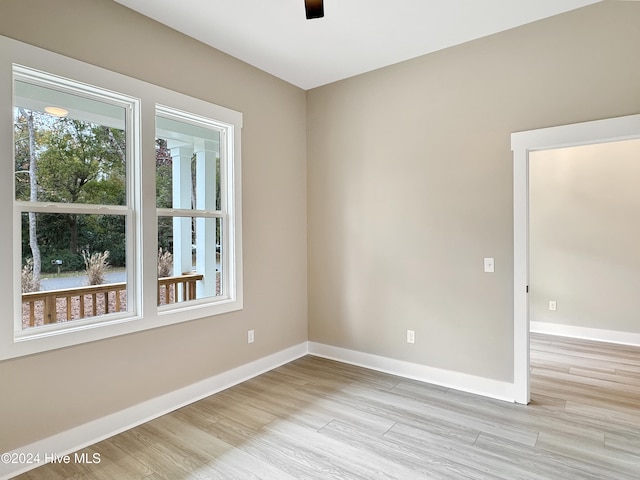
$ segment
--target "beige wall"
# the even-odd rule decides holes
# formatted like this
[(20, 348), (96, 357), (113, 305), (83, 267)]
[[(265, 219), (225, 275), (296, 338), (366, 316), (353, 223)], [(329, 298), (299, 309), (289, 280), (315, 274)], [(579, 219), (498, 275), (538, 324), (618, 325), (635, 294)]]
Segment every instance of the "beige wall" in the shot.
[[(640, 4), (633, 2), (605, 2), (310, 91), (308, 95), (309, 340), (509, 382), (513, 377), (513, 224), (511, 132), (636, 113), (640, 112)], [(495, 257), (495, 274), (483, 274), (483, 257)], [(406, 344), (406, 329), (416, 330), (416, 345)]]
[[(506, 381), (512, 380), (512, 173), (509, 134), (515, 131), (640, 112), (640, 3), (607, 2), (311, 91), (306, 93), (106, 0), (1, 0), (0, 33), (243, 112), (243, 200), (245, 308), (241, 312), (8, 361), (0, 362), (0, 379), (4, 383), (0, 400), (0, 451), (9, 450), (215, 374), (307, 339), (307, 314), (310, 340)], [(482, 274), (482, 257), (496, 257), (496, 274)], [(407, 327), (416, 330), (416, 344), (409, 348), (404, 339)], [(256, 328), (256, 344), (246, 345), (246, 329)]]
[[(530, 232), (530, 318), (532, 322), (542, 322), (625, 332), (640, 333), (640, 244), (640, 140), (627, 141), (545, 151), (531, 153), (529, 158)], [(549, 300), (557, 301), (557, 311), (549, 311)]]
[[(244, 311), (7, 361), (0, 362), (0, 451), (7, 451), (243, 364), (307, 340), (306, 233), (305, 92), (107, 0), (1, 0), (0, 5), (0, 34), (10, 37), (237, 110), (244, 114), (243, 157)], [(246, 331), (254, 327), (257, 341), (251, 345), (246, 344)]]

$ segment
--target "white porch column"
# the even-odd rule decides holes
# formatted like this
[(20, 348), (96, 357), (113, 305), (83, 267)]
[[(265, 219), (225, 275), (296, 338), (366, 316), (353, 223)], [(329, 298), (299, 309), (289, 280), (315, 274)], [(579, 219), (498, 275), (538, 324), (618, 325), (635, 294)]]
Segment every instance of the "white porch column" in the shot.
[[(197, 283), (197, 298), (216, 296), (216, 218), (196, 218), (196, 270), (204, 275), (204, 280)], [(196, 144), (196, 210), (216, 210), (216, 161), (219, 156), (218, 147), (220, 143), (209, 140), (205, 140)]]
[[(192, 209), (191, 198), (192, 189), (191, 180), (191, 159), (193, 155), (193, 146), (186, 146), (172, 147), (170, 142), (168, 142), (172, 158), (172, 207), (178, 209)], [(173, 217), (173, 263), (174, 275), (180, 275), (184, 273), (191, 273), (193, 269), (192, 256), (192, 242), (191, 221), (191, 217)]]

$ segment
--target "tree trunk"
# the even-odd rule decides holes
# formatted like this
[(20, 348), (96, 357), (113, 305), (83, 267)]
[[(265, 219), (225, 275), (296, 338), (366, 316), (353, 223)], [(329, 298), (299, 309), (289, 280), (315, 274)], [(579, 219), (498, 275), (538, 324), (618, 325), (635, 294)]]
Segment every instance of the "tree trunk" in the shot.
[(124, 165), (125, 163), (126, 165), (126, 154), (122, 145), (120, 145), (115, 137), (111, 128), (107, 128), (108, 137), (111, 145), (117, 153), (121, 159)]
[(78, 239), (78, 221), (77, 214), (68, 214), (69, 236), (69, 249), (72, 254), (79, 254)]
[[(30, 202), (37, 202), (38, 198), (37, 183), (37, 165), (35, 141), (35, 130), (33, 112), (26, 113), (24, 109), (20, 109), (20, 114), (25, 116), (27, 121), (29, 140), (29, 170), (30, 192)], [(33, 276), (35, 281), (40, 280), (41, 268), (41, 256), (37, 236), (36, 212), (28, 212), (29, 228), (29, 243), (32, 254), (33, 262)]]

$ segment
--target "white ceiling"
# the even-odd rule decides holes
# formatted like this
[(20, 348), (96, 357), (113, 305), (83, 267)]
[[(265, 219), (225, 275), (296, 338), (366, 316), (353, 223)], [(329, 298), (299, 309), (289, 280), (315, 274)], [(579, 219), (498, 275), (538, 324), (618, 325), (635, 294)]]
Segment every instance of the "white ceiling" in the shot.
[(304, 89), (309, 89), (531, 22), (598, 2), (603, 0), (324, 0), (325, 18), (306, 20), (303, 0), (116, 0), (117, 2)]

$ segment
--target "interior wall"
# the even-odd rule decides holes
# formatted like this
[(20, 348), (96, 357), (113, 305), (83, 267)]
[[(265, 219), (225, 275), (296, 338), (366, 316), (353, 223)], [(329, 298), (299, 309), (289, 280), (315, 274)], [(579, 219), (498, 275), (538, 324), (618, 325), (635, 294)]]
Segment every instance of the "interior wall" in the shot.
[[(640, 112), (640, 4), (633, 2), (604, 2), (309, 91), (307, 138), (308, 172), (309, 340), (435, 367), (509, 382), (513, 380), (513, 175), (510, 136), (513, 132), (631, 114)], [(483, 257), (495, 257), (495, 273), (483, 273)], [(406, 329), (416, 330), (416, 344), (406, 344)]]
[[(638, 186), (640, 178), (640, 139), (529, 153), (530, 245), (530, 321), (634, 333), (640, 333), (638, 314), (640, 310), (640, 248), (637, 240), (640, 236), (640, 190)], [(549, 309), (549, 301), (555, 301), (557, 310), (553, 311)]]
[[(0, 452), (8, 451), (236, 367), (307, 340), (306, 233), (306, 92), (107, 0), (1, 0), (0, 5), (0, 34), (242, 112), (244, 121), (242, 136), (243, 198), (244, 310), (234, 313), (0, 362)], [(255, 344), (246, 344), (248, 329), (255, 329)]]

